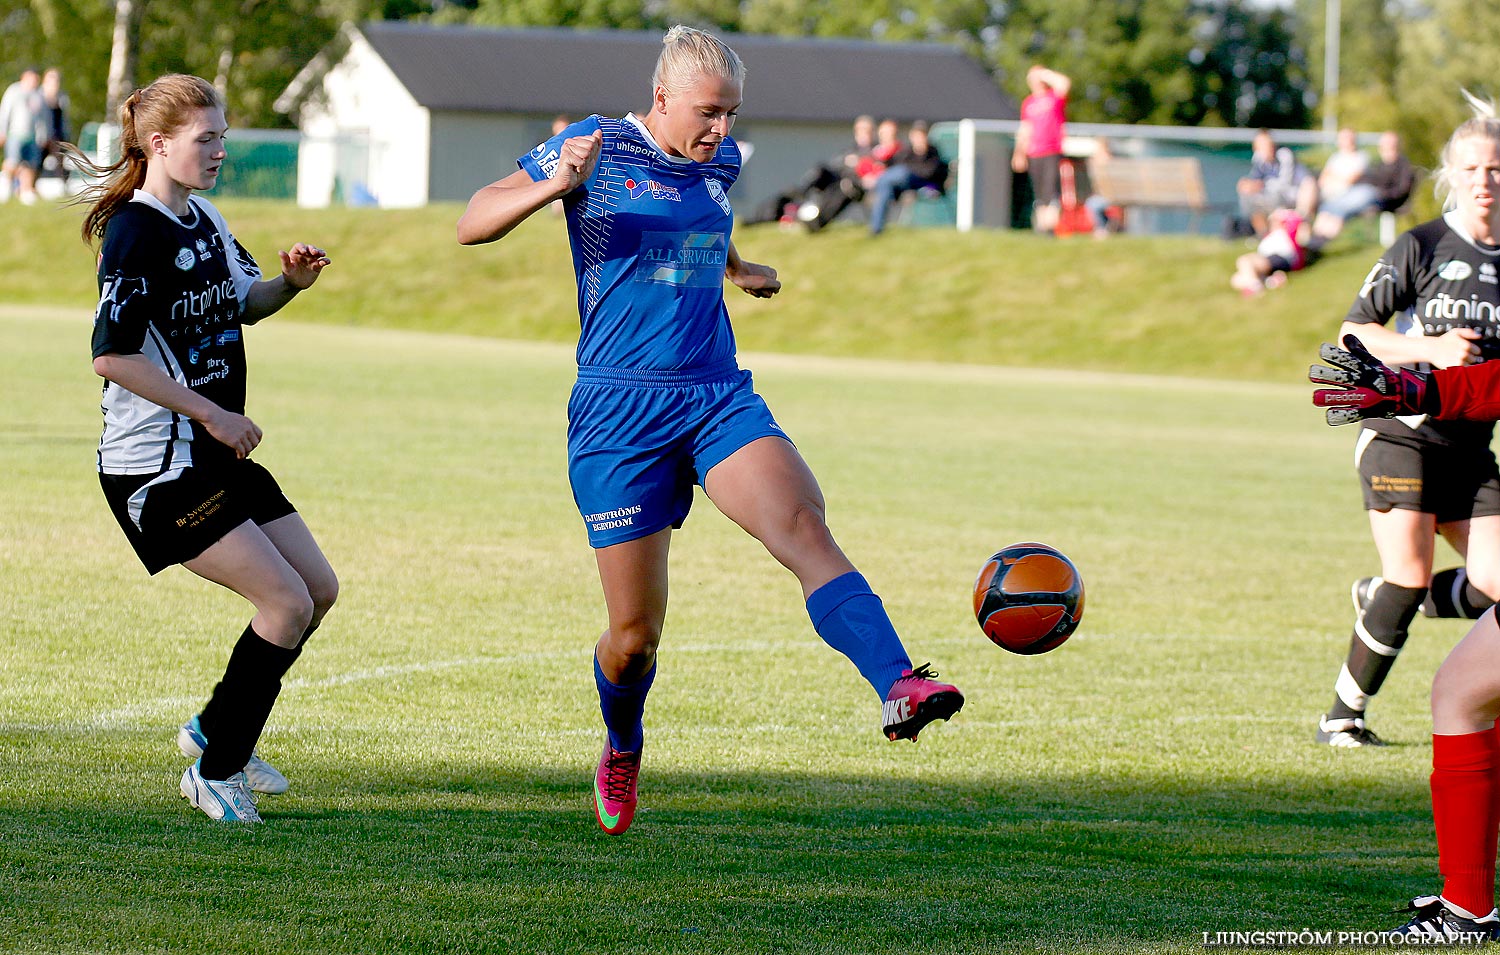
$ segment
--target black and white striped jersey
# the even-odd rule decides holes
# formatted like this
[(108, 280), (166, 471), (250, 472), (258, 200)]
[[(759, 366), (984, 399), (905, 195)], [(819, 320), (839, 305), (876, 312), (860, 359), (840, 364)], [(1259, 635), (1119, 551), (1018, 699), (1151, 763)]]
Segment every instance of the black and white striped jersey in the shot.
[[(1475, 329), (1481, 336), (1477, 343), (1485, 360), (1500, 360), (1500, 250), (1474, 241), (1455, 212), (1422, 224), (1401, 235), (1371, 270), (1346, 318), (1347, 322), (1389, 324), (1394, 330), (1410, 336), (1439, 336), (1459, 326)], [(1423, 440), (1441, 444), (1469, 443), (1480, 449), (1488, 444), (1494, 425), (1489, 422), (1435, 421), (1424, 416), (1396, 419), (1370, 419), (1363, 427), (1394, 437)]]
[[(229, 411), (244, 413), (246, 375), (241, 316), (248, 290), (261, 276), (255, 261), (232, 236), (218, 210), (200, 196), (189, 197), (190, 215), (181, 219), (151, 194), (139, 191), (108, 220), (98, 264), (100, 298), (94, 321), (92, 349), (95, 358), (107, 354), (142, 354), (169, 376)], [(105, 382), (102, 401), (104, 427), (98, 451), (98, 470), (111, 474), (150, 474), (234, 458), (232, 452), (190, 419), (136, 395), (114, 383)]]

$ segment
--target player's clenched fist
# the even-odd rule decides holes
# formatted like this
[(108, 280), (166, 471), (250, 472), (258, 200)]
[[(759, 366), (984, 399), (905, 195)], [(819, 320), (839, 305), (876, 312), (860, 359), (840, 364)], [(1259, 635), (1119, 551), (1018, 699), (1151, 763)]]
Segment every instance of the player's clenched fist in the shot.
[(602, 133), (597, 130), (588, 136), (572, 137), (564, 141), (552, 178), (565, 187), (564, 192), (571, 191), (589, 178), (598, 159), (602, 140)]

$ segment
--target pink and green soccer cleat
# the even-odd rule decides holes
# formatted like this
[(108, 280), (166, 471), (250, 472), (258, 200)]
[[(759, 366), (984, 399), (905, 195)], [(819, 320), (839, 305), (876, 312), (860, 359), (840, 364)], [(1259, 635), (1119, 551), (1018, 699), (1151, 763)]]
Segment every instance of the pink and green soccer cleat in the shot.
[(637, 805), (637, 785), (641, 756), (640, 752), (620, 752), (613, 749), (607, 740), (596, 772), (594, 787), (596, 816), (600, 827), (607, 833), (616, 835), (624, 833), (632, 823)]
[(915, 742), (920, 731), (931, 722), (937, 719), (947, 720), (961, 709), (964, 702), (963, 694), (954, 686), (937, 682), (933, 678), (939, 675), (925, 664), (912, 670), (905, 670), (889, 691), (883, 705), (883, 731), (889, 740), (909, 739)]

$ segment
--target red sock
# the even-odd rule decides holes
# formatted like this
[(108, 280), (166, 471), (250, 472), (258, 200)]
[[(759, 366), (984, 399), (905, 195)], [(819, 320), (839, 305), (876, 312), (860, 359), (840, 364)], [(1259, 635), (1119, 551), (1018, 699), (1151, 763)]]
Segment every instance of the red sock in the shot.
[(1433, 735), (1432, 803), (1439, 855), (1439, 868), (1444, 880), (1442, 897), (1482, 918), (1493, 909), (1497, 843), (1497, 831), (1500, 827), (1500, 729), (1454, 736)]

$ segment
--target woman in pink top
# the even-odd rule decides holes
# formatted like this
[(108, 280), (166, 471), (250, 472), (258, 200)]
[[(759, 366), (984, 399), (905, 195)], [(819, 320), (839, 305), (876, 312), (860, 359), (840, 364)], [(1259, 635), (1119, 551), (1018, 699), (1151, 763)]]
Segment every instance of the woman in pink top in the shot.
[(1030, 93), (1021, 103), (1021, 116), (1012, 163), (1014, 171), (1029, 173), (1034, 195), (1033, 227), (1036, 231), (1051, 233), (1056, 227), (1060, 212), (1060, 186), (1059, 171), (1063, 148), (1065, 106), (1072, 81), (1067, 76), (1038, 64), (1027, 70), (1027, 81)]

